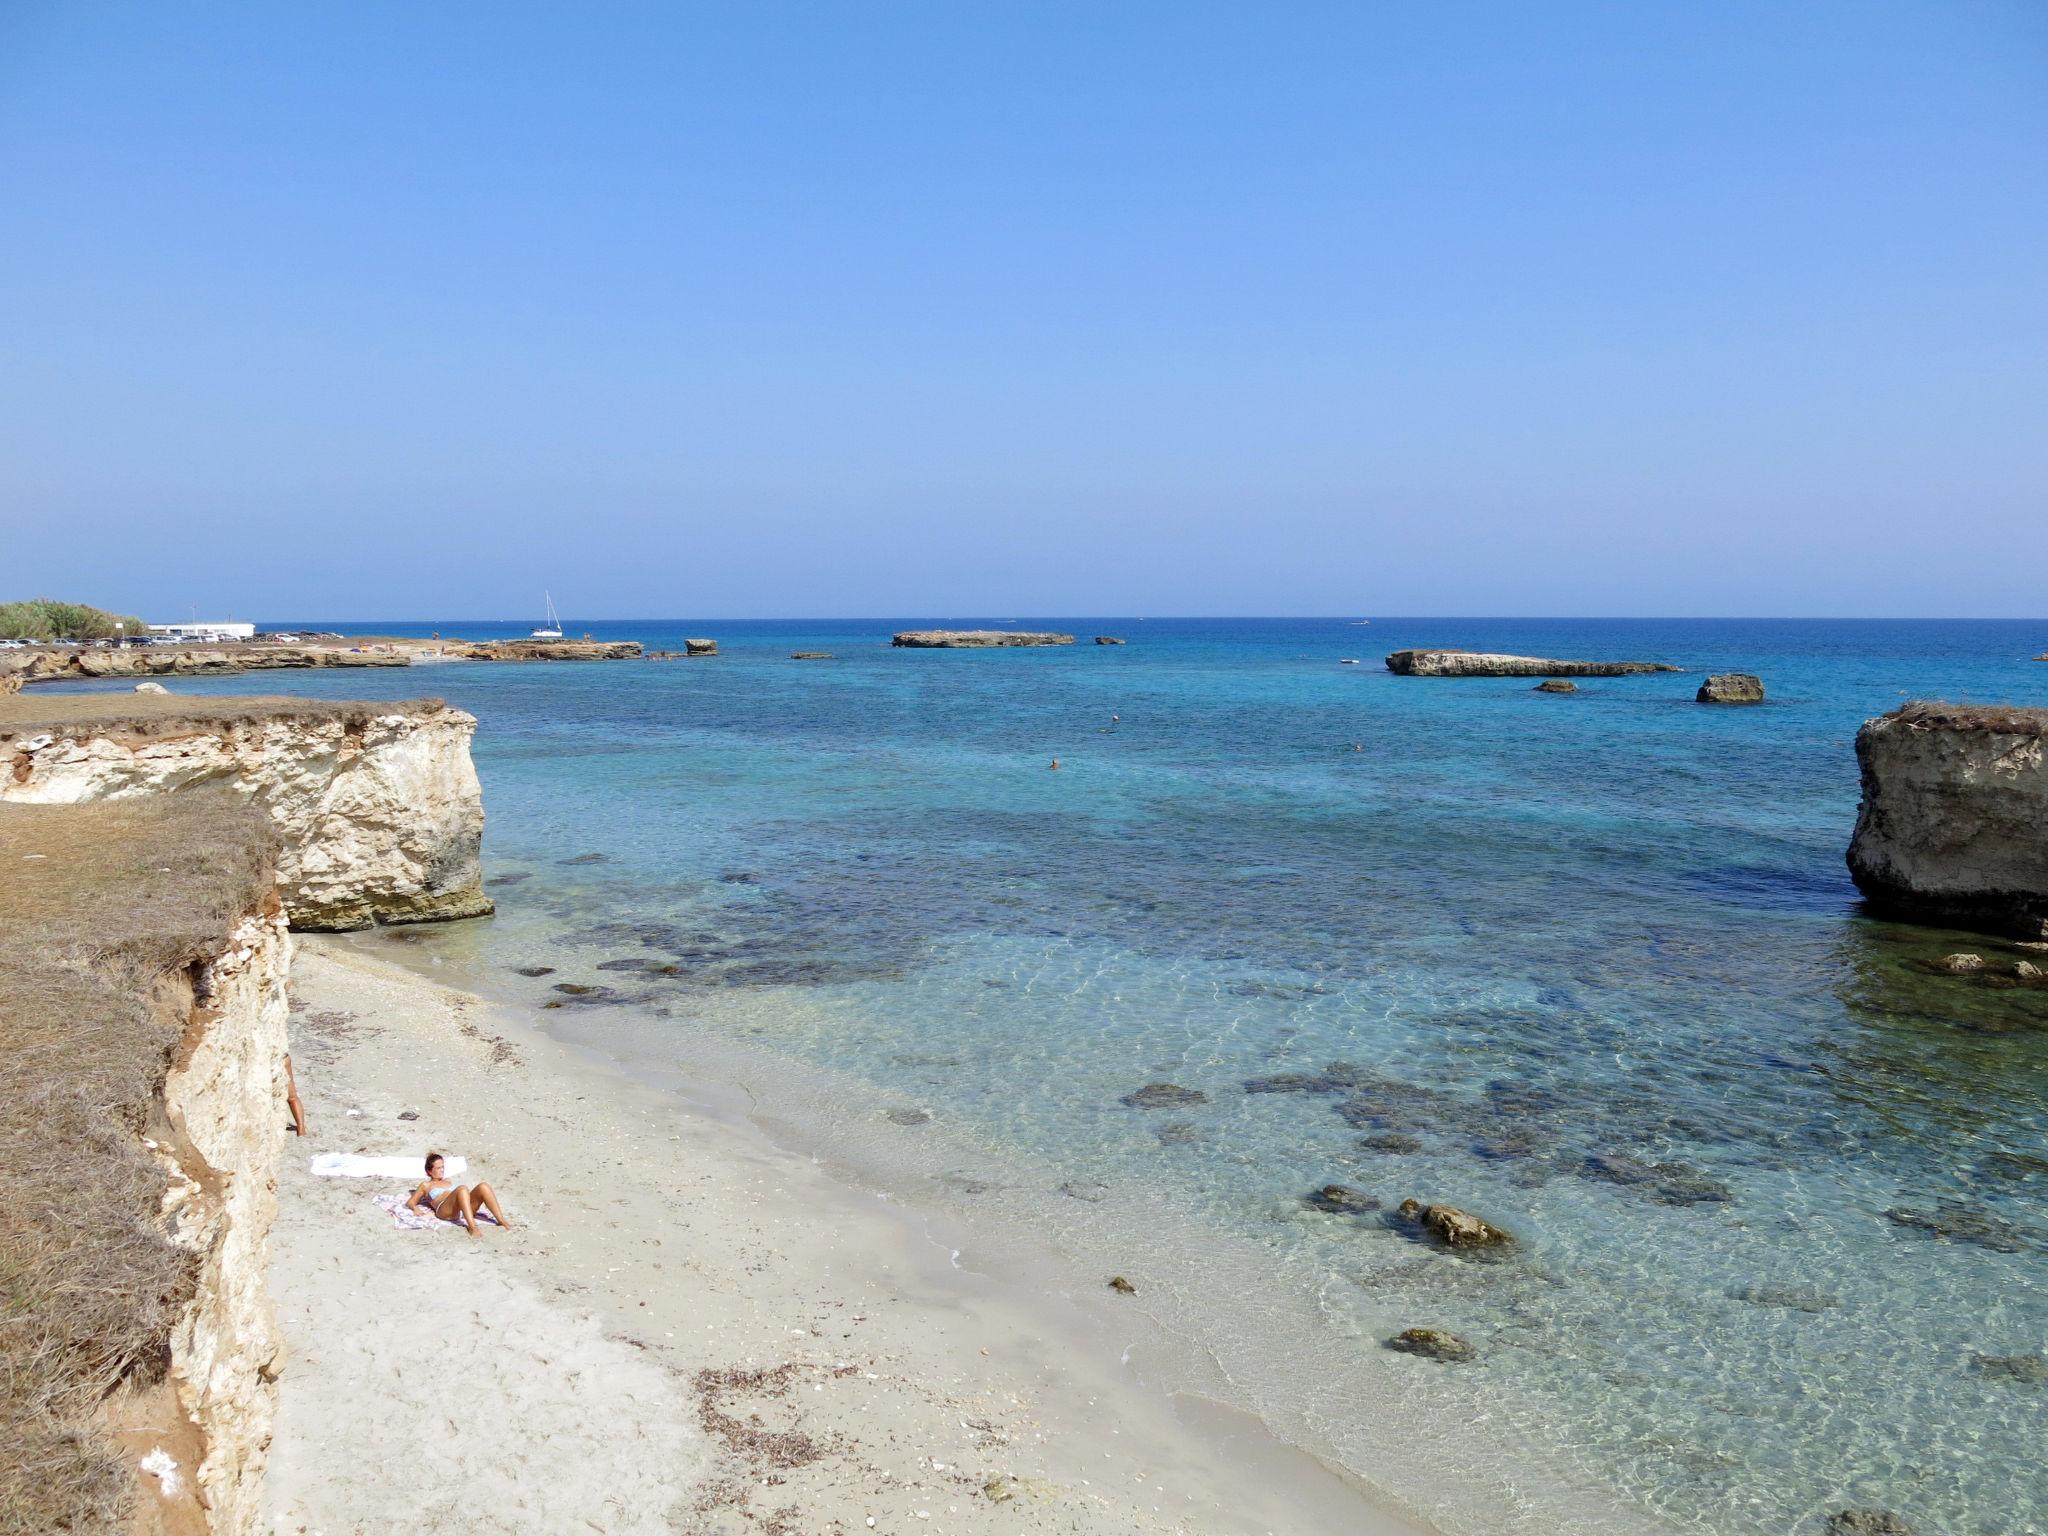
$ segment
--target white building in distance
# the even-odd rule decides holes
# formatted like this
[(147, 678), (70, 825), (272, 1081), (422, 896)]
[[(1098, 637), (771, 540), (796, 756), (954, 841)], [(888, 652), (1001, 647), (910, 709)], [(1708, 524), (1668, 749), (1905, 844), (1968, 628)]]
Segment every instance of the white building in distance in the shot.
[(252, 639), (255, 633), (255, 624), (242, 622), (191, 622), (193, 623), (151, 624), (147, 626), (151, 635), (178, 640), (201, 642), (211, 642)]

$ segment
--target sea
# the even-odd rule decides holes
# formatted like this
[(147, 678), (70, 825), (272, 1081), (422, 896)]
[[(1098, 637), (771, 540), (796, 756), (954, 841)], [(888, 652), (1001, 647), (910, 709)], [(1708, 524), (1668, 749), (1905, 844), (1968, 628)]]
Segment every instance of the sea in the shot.
[[(1839, 1510), (1887, 1511), (1921, 1536), (2048, 1532), (2048, 992), (1933, 967), (1959, 949), (2005, 966), (2026, 955), (2008, 942), (1881, 921), (1863, 912), (1843, 861), (1858, 803), (1857, 727), (1910, 698), (2048, 705), (2048, 622), (1077, 618), (1020, 614), (863, 620), (577, 622), (568, 631), (680, 650), (686, 635), (716, 638), (717, 656), (654, 662), (470, 665), (255, 678), (267, 690), (376, 699), (436, 694), (475, 714), (494, 919), (362, 935), (357, 942), (529, 1008), (542, 1027), (624, 1062), (739, 1081), (768, 1120), (877, 1187), (990, 1232), (1028, 1233), (1070, 1259), (1078, 1284), (1125, 1272), (1176, 1343), (1175, 1379), (1260, 1415), (1283, 1437), (1360, 1476), (1447, 1532), (1819, 1533)], [(1686, 669), (1535, 692), (1532, 679), (1402, 678), (1383, 657), (1410, 645), (1664, 661)], [(1423, 1242), (1397, 1211), (1404, 1199), (1456, 1204), (1515, 1235), (1505, 1255), (1463, 1256)], [(1066, 630), (1072, 647), (970, 651), (892, 649), (892, 630), (941, 626)], [(522, 624), (297, 621), (349, 633), (518, 636)], [(1757, 672), (1769, 696), (1755, 707), (1695, 703), (1703, 672)], [(1408, 1327), (1452, 1330), (1476, 1356), (1450, 1365), (1386, 1347)], [(250, 679), (189, 679), (177, 692), (250, 692)], [(1310, 1197), (1333, 1183), (1357, 1192), (1334, 1211)]]

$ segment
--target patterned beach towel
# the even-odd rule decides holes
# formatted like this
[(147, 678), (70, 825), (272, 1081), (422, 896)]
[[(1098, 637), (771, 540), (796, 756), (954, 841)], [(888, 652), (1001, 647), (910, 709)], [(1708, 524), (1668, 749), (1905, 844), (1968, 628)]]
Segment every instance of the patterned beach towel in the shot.
[(433, 1228), (451, 1228), (462, 1231), (462, 1224), (458, 1221), (443, 1221), (429, 1212), (405, 1209), (408, 1194), (381, 1194), (374, 1197), (374, 1203), (382, 1210), (390, 1214), (395, 1227), (404, 1230), (421, 1230)]
[[(382, 1194), (372, 1197), (378, 1208), (392, 1215), (394, 1227), (403, 1230), (421, 1230), (437, 1228), (465, 1229), (459, 1220), (445, 1221), (426, 1211), (405, 1209), (410, 1194)], [(477, 1220), (496, 1225), (487, 1212), (477, 1211)]]

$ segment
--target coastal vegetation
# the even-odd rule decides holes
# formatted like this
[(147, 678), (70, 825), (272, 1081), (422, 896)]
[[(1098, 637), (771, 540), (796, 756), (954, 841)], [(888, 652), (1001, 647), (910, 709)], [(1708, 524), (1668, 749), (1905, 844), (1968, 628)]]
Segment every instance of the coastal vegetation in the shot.
[(145, 635), (148, 626), (137, 616), (112, 613), (90, 605), (38, 598), (0, 603), (0, 639), (47, 641), (108, 639), (124, 635)]
[(0, 1420), (0, 1531), (118, 1530), (136, 1488), (135, 1474), (95, 1426), (102, 1404), (118, 1389), (149, 1390), (163, 1379), (174, 1325), (195, 1293), (195, 1257), (163, 1230), (164, 1168), (136, 1130), (162, 1121), (161, 1093), (191, 1007), (167, 982), (217, 951), (238, 914), (255, 906), (270, 883), (275, 837), (239, 797), (200, 791), (178, 797), (86, 807), (0, 807), (0, 852), (10, 876), (0, 884), (0, 989), (9, 1001), (0, 1021)]

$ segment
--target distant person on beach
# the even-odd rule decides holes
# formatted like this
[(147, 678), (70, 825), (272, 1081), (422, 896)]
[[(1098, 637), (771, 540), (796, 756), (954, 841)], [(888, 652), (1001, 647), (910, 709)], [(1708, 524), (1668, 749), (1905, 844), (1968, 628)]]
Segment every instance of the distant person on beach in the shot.
[(405, 1210), (425, 1210), (442, 1220), (462, 1222), (473, 1238), (480, 1237), (476, 1219), (477, 1208), (483, 1208), (502, 1229), (512, 1229), (488, 1183), (465, 1186), (457, 1185), (446, 1177), (444, 1157), (430, 1151), (425, 1160), (426, 1179), (412, 1194), (405, 1206)]
[(296, 1088), (295, 1076), (290, 1055), (286, 1054), (283, 1059), (287, 1082), (287, 1105), (293, 1117), (295, 1135), (302, 1137), (307, 1134), (306, 1116)]

